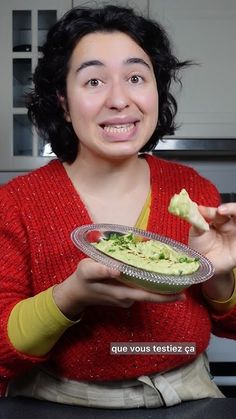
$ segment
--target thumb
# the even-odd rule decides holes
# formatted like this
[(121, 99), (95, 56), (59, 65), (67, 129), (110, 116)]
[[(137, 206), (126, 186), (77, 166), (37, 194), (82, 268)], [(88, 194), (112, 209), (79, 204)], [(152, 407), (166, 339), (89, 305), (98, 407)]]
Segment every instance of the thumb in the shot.
[(204, 217), (205, 218), (207, 219), (211, 226), (218, 227), (219, 227), (229, 221), (229, 216), (226, 214), (221, 214), (218, 209), (219, 208), (209, 207), (199, 206), (199, 210)]
[(208, 207), (200, 205), (198, 207), (199, 211), (204, 218), (209, 222), (213, 220), (216, 216), (217, 212), (217, 208), (213, 207)]

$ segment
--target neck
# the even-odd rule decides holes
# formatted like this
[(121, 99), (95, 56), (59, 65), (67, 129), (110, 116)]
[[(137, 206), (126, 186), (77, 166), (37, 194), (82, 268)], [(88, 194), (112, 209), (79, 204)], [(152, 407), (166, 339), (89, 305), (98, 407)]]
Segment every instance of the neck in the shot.
[[(90, 158), (89, 160), (82, 158), (78, 155), (75, 161), (70, 165), (66, 163), (64, 165), (68, 175), (77, 190), (84, 193), (91, 195), (105, 193), (108, 189), (111, 196), (127, 193), (144, 177), (149, 176), (148, 171), (148, 166), (145, 160), (137, 157), (138, 155), (133, 156), (126, 159), (107, 160), (101, 157), (99, 158)], [(143, 176), (145, 172), (147, 176)]]

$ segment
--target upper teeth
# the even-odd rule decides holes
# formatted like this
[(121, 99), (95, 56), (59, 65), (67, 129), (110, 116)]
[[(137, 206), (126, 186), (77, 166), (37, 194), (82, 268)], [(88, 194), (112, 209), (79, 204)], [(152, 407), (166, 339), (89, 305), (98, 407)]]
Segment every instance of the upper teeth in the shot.
[(134, 123), (128, 123), (130, 124), (114, 125), (106, 125), (104, 126), (104, 130), (108, 132), (126, 132), (133, 129), (134, 125)]

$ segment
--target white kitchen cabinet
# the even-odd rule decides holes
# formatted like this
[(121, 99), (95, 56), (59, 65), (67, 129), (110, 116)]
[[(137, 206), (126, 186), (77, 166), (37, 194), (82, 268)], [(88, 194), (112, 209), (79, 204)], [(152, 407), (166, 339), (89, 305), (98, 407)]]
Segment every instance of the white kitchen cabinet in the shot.
[(182, 59), (191, 59), (199, 64), (183, 70), (183, 89), (178, 95), (179, 108), (178, 121), (182, 125), (176, 133), (175, 138), (236, 138), (236, 85), (235, 81), (236, 67), (236, 0), (230, 0), (149, 0), (149, 16), (160, 21), (171, 35), (177, 55)]
[(40, 57), (40, 48), (44, 40), (49, 27), (56, 22), (59, 17), (72, 7), (72, 0), (13, 0), (1, 1), (0, 10), (0, 49), (1, 53), (0, 72), (0, 162), (0, 171), (30, 170), (46, 163), (51, 157), (42, 156), (46, 154), (42, 142), (29, 122), (27, 116), (23, 98), (24, 92), (30, 89), (31, 85), (31, 75)]

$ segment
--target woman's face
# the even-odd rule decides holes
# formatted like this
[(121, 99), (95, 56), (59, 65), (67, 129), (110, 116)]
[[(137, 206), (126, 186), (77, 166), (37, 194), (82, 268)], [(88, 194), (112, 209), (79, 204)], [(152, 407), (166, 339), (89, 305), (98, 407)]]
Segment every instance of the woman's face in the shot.
[(137, 44), (126, 34), (119, 32), (108, 33), (98, 32), (86, 35), (79, 42), (73, 52), (70, 62), (69, 71), (67, 77), (67, 98), (62, 100), (63, 107), (67, 110), (66, 120), (72, 123), (75, 132), (80, 142), (80, 149), (79, 154), (85, 156), (89, 153), (105, 158), (112, 159), (126, 158), (136, 154), (148, 141), (157, 125), (158, 113), (158, 92), (152, 64), (148, 56), (141, 47)]

